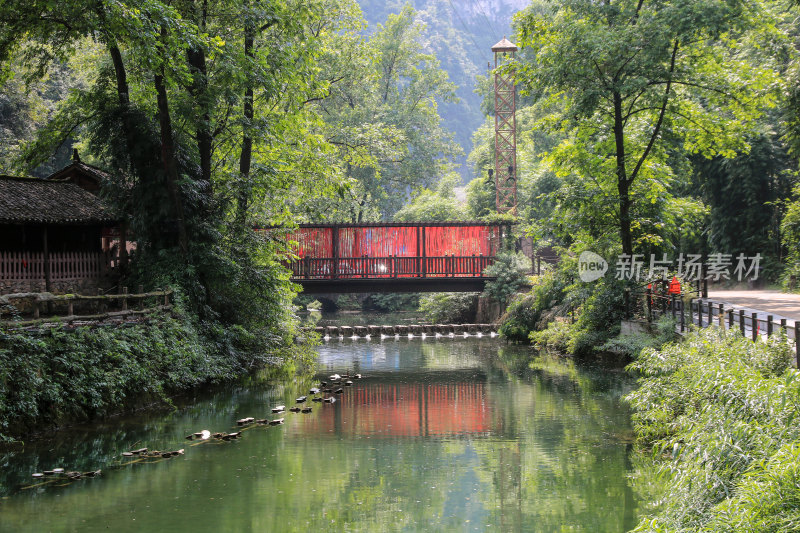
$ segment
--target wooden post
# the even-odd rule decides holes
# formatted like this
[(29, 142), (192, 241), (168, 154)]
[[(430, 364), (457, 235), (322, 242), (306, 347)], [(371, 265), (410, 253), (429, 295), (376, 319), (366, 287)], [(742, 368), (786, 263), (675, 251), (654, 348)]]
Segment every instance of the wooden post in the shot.
[(723, 329), (724, 329), (724, 304), (720, 303), (718, 306), (718, 313), (719, 327)]
[(684, 300), (681, 300), (680, 307), (680, 331), (683, 332), (685, 331), (685, 307), (683, 301)]
[(739, 313), (739, 326), (741, 334), (744, 338), (745, 334), (745, 320), (744, 322), (745, 317), (744, 310), (740, 308)]
[(704, 278), (703, 281), (703, 298), (708, 298), (708, 280)]
[(128, 263), (127, 244), (127, 226), (124, 222), (120, 224), (119, 232), (120, 230), (120, 241), (118, 253), (118, 265), (123, 273), (127, 270)]
[(68, 316), (74, 316), (74, 305), (72, 300), (70, 300), (69, 302), (68, 300), (67, 312)]
[(537, 275), (541, 275), (541, 256), (539, 256), (538, 253), (536, 257), (537, 263)]
[(164, 291), (165, 291), (164, 298), (164, 305), (167, 306), (169, 305), (170, 301), (170, 296), (169, 294), (168, 289), (165, 288)]
[(671, 298), (671, 303), (670, 301), (672, 320), (676, 319), (676, 311), (677, 313), (676, 306), (676, 295), (672, 293)]
[(648, 323), (652, 321), (652, 304), (651, 299), (652, 289), (648, 286), (645, 293), (646, 297), (647, 319)]
[(752, 341), (756, 341), (758, 337), (758, 323), (757, 314), (758, 313), (754, 312), (751, 315), (751, 327)]
[(425, 226), (421, 226), (421, 246), (420, 250), (421, 258), (421, 277), (425, 277), (427, 272), (426, 244), (426, 235)]
[[(128, 304), (127, 297), (125, 297), (122, 299), (122, 310), (125, 311), (128, 309)], [(129, 287), (126, 286), (122, 287), (122, 295), (127, 296), (128, 293), (128, 288)]]
[(788, 336), (787, 325), (787, 319), (785, 318), (781, 318), (780, 322), (780, 326), (784, 334)]
[(734, 324), (734, 311), (735, 310), (732, 309), (728, 310), (728, 325), (729, 329), (732, 329)]
[(339, 226), (335, 225), (331, 228), (332, 234), (332, 250), (333, 260), (332, 275), (332, 279), (338, 279), (339, 275)]
[(702, 300), (698, 299), (697, 304), (698, 302), (698, 327), (701, 328), (703, 327), (703, 304)]
[(713, 325), (713, 304), (709, 300), (708, 305), (708, 323), (709, 327)]
[(773, 316), (768, 314), (767, 319), (767, 337), (771, 336), (773, 332)]
[(48, 241), (48, 230), (47, 226), (43, 226), (43, 265), (45, 284), (45, 292), (52, 292), (51, 282), (51, 278), (50, 259)]
[(798, 363), (798, 357), (800, 354), (800, 321), (796, 320), (794, 328), (795, 342), (795, 349), (796, 353), (795, 358), (795, 368), (800, 368), (800, 366)]

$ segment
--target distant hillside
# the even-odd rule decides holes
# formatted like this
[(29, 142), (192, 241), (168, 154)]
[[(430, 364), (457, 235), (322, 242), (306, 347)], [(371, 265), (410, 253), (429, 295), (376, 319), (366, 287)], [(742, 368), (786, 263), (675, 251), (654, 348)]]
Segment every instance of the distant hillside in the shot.
[[(488, 62), (493, 61), (491, 47), (504, 36), (511, 36), (511, 20), (515, 12), (529, 5), (527, 0), (416, 0), (408, 2), (397, 0), (358, 0), (371, 28), (385, 21), (389, 13), (397, 13), (406, 3), (410, 3), (418, 12), (419, 20), (427, 26), (425, 48), (436, 55), (454, 83), (460, 87), (457, 93), (461, 101), (456, 104), (440, 104), (440, 112), (448, 129), (454, 132), (456, 141), (464, 148), (465, 154), (472, 150), (471, 135), (482, 123), (484, 118), (480, 108), (481, 99), (474, 91), (476, 75), (486, 75)], [(472, 170), (467, 167), (465, 156), (461, 160), (462, 166), (459, 170), (465, 183), (473, 178)]]

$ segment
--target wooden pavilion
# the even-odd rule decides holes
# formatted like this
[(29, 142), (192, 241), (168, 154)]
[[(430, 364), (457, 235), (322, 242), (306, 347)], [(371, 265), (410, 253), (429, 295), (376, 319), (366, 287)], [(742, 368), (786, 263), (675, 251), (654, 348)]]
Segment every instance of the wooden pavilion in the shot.
[(0, 294), (43, 291), (52, 292), (72, 292), (93, 290), (109, 282), (112, 262), (108, 236), (115, 234), (119, 224), (117, 219), (97, 195), (103, 179), (107, 177), (103, 171), (80, 162), (76, 154), (71, 165), (44, 179), (0, 176)]

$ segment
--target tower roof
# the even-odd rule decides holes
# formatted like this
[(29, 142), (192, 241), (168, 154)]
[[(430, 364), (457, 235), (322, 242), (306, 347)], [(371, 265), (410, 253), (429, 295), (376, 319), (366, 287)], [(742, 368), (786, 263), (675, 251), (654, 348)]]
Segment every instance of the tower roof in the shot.
[(491, 49), (494, 53), (501, 52), (514, 52), (518, 50), (517, 46), (511, 42), (504, 36), (502, 40), (495, 44)]

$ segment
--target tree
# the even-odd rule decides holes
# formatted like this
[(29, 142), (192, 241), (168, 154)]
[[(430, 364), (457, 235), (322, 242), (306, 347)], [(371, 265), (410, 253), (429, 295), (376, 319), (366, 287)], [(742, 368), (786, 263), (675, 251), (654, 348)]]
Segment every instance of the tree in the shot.
[[(333, 190), (337, 178), (310, 180), (324, 165), (328, 149), (306, 135), (313, 120), (305, 104), (326, 88), (315, 79), (318, 37), (310, 29), (321, 16), (323, 1), (267, 0), (197, 0), (82, 3), (11, 0), (0, 5), (0, 66), (7, 79), (12, 59), (24, 65), (27, 80), (39, 79), (55, 66), (90, 53), (83, 65), (86, 84), (74, 87), (26, 149), (20, 162), (33, 169), (68, 138), (82, 143), (84, 159), (111, 170), (115, 180), (106, 188), (125, 219), (138, 246), (133, 274), (149, 284), (166, 283), (182, 285), (192, 309), (205, 319), (244, 327), (254, 335), (246, 342), (291, 340), (293, 320), (288, 302), (294, 293), (282, 262), (289, 251), (281, 240), (252, 231), (252, 224), (279, 224), (290, 216), (293, 198), (309, 190)], [(229, 329), (230, 338), (242, 337), (240, 329)]]
[(408, 204), (402, 207), (394, 216), (394, 220), (406, 222), (419, 221), (452, 221), (465, 219), (465, 208), (460, 204), (455, 196), (454, 188), (460, 181), (460, 175), (451, 172), (440, 181), (435, 191), (424, 189)]
[(749, 153), (733, 158), (716, 157), (711, 159), (699, 158), (695, 165), (698, 182), (705, 202), (709, 207), (708, 236), (712, 249), (732, 253), (759, 254), (776, 260), (781, 258), (781, 201), (790, 196), (796, 173), (796, 166), (790, 158), (774, 133), (766, 132), (750, 141), (751, 148)]
[(342, 0), (335, 9), (345, 9), (350, 15), (338, 32), (328, 32), (323, 41), (325, 53), (320, 62), (324, 71), (319, 75), (329, 83), (326, 95), (314, 100), (313, 107), (325, 121), (319, 132), (327, 141), (338, 148), (338, 159), (335, 163), (351, 181), (351, 187), (334, 203), (311, 203), (317, 217), (321, 213), (338, 220), (357, 221), (389, 217), (407, 201), (410, 192), (431, 186), (450, 169), (449, 159), (460, 151), (451, 134), (443, 129), (437, 108), (437, 101), (451, 101), (454, 97), (454, 87), (434, 56), (422, 52), (421, 27), (412, 8), (406, 5), (399, 14), (393, 14), (368, 38), (362, 34), (363, 22), (348, 6), (353, 0)]
[(593, 190), (585, 202), (617, 225), (623, 253), (632, 254), (642, 235), (637, 226), (638, 204), (656, 200), (668, 191), (673, 175), (668, 163), (673, 140), (690, 151), (710, 156), (729, 156), (747, 149), (748, 124), (758, 116), (762, 108), (772, 104), (775, 74), (765, 58), (757, 68), (740, 54), (742, 42), (752, 38), (751, 30), (761, 21), (766, 24), (769, 18), (758, 1), (741, 1), (651, 2), (628, 0), (601, 3), (584, 0), (544, 1), (517, 15), (521, 62), (515, 67), (525, 91), (562, 104), (553, 124), (566, 134), (566, 139), (549, 154), (560, 175), (572, 174)]

